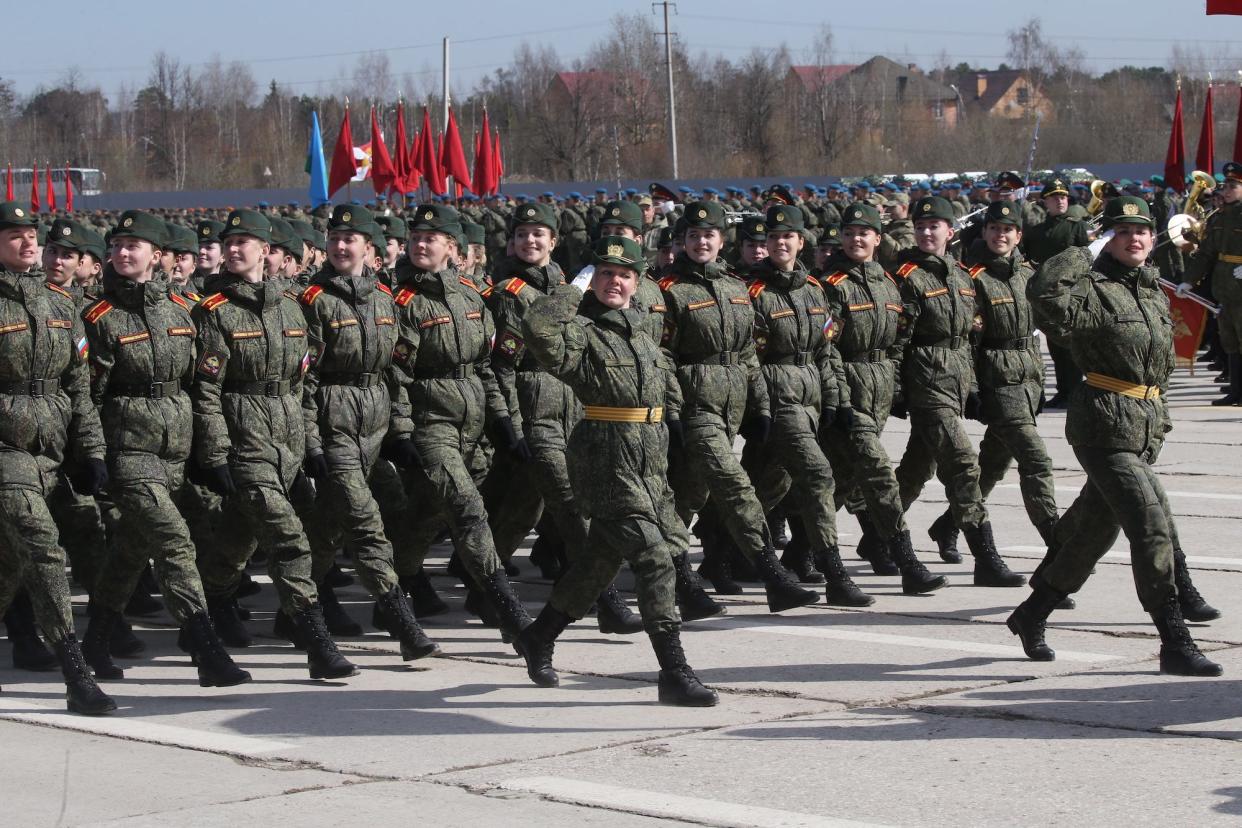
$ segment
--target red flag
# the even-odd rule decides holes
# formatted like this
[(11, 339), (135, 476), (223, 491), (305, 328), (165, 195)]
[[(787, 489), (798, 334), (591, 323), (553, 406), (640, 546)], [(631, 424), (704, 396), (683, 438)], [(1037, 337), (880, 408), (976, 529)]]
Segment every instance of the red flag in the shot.
[(1242, 0), (1207, 0), (1206, 7), (1206, 15), (1242, 15)]
[(349, 109), (348, 101), (345, 107), (344, 115), (332, 156), (329, 172), (329, 179), (328, 192), (330, 197), (349, 183), (356, 173)]
[(1196, 157), (1196, 169), (1212, 174), (1215, 168), (1214, 161), (1214, 131), (1213, 98), (1212, 84), (1209, 82), (1206, 95), (1203, 118)]
[(73, 190), (70, 173), (70, 168), (66, 162), (64, 173), (65, 207), (66, 211), (71, 212), (74, 210), (73, 199)]
[(10, 162), (7, 166), (6, 191), (6, 201), (11, 201), (15, 200), (13, 169)]
[(1175, 356), (1189, 362), (1194, 360), (1201, 342), (1208, 317), (1208, 312), (1206, 308), (1190, 299), (1177, 297), (1174, 289), (1162, 284), (1161, 286), (1169, 300)]
[(39, 181), (37, 164), (37, 160), (34, 164), (32, 171), (31, 196), (30, 200), (32, 212), (38, 214), (41, 210), (39, 191)]
[(429, 188), (433, 194), (442, 195), (446, 193), (446, 188), (443, 174), (439, 167), (436, 150), (435, 139), (431, 126), (429, 111), (424, 107), (424, 118), (418, 141), (418, 156), (416, 160), (420, 172), (427, 181)]
[(495, 134), (495, 140), (493, 145), (494, 175), (493, 179), (496, 191), (499, 192), (500, 187), (504, 174), (504, 167), (500, 133), (498, 129)]
[(481, 196), (490, 194), (496, 190), (495, 167), (491, 142), (491, 133), (488, 113), (485, 107), (483, 115), (483, 121), (480, 131), (480, 141), (479, 150), (476, 154), (474, 166), (474, 183), (473, 188), (476, 194)]
[(1165, 162), (1164, 175), (1166, 187), (1179, 192), (1185, 192), (1185, 150), (1183, 132), (1182, 104), (1181, 91), (1179, 86), (1177, 93), (1171, 133)]
[(377, 195), (384, 194), (393, 188), (398, 178), (396, 169), (385, 144), (378, 122), (374, 106), (371, 106), (371, 144), (372, 152), (371, 175), (374, 189)]
[(53, 186), (52, 174), (49, 162), (45, 169), (46, 191), (47, 209), (49, 213), (54, 212), (57, 207), (55, 194)]
[(442, 140), (441, 151), (442, 168), (445, 174), (452, 175), (458, 187), (471, 187), (470, 169), (466, 160), (455, 115), (450, 107), (447, 127)]
[(393, 186), (402, 196), (413, 188), (409, 183), (412, 176), (410, 157), (410, 150), (405, 123), (403, 102), (399, 101), (397, 109), (397, 117), (395, 139), (397, 146), (397, 153), (395, 162), (397, 178)]

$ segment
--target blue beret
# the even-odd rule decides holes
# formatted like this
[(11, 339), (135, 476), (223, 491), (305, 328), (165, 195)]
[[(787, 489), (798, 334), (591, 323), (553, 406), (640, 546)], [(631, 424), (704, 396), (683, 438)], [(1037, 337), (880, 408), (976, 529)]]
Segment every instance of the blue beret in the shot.
[(632, 196), (638, 193), (637, 189), (631, 188), (627, 188), (625, 191), (626, 194)]
[(355, 199), (350, 201), (351, 205), (356, 206), (362, 206), (362, 204), (360, 200)]
[(299, 202), (297, 201), (290, 201), (287, 205), (293, 208), (298, 208), (299, 206)]
[(571, 191), (568, 195), (573, 198), (577, 198), (581, 199), (583, 195), (579, 192), (575, 191)]
[(601, 187), (602, 188), (596, 188), (595, 191), (596, 194), (607, 194), (607, 190), (606, 189)]
[(544, 197), (554, 197), (555, 194), (551, 191), (546, 191), (542, 193), (543, 198)]
[(717, 195), (719, 194), (719, 190), (713, 187), (705, 187), (703, 193)]
[(257, 205), (261, 208), (265, 208), (269, 207), (269, 203), (266, 201), (259, 201)]
[(678, 188), (679, 192), (687, 194), (692, 192), (691, 188), (686, 185), (680, 185)]
[(760, 193), (762, 188), (758, 185), (752, 185), (750, 188), (751, 193)]

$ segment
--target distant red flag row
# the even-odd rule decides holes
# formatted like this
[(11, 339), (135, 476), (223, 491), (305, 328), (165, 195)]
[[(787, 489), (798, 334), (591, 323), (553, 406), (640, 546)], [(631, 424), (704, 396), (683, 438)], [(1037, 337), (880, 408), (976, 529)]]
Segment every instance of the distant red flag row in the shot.
[[(40, 198), (39, 187), (39, 169), (36, 161), (32, 169), (30, 200), (31, 210), (36, 213), (43, 211), (43, 203)], [(46, 211), (51, 212), (57, 210), (57, 203), (52, 178), (52, 171), (50, 165), (45, 167), (45, 177)], [(65, 205), (64, 210), (73, 212), (73, 190), (68, 163), (66, 165), (64, 175)], [(10, 162), (7, 166), (6, 181), (6, 201), (15, 201), (15, 192), (13, 168)]]
[[(1175, 102), (1171, 134), (1167, 151), (1164, 172), (1165, 186), (1183, 193), (1186, 188), (1186, 152), (1184, 138), (1182, 96), (1179, 82)], [(1205, 99), (1203, 118), (1195, 160), (1195, 169), (1215, 174), (1215, 152), (1213, 86), (1209, 82)], [(1242, 159), (1242, 85), (1239, 89), (1240, 99), (1238, 121), (1232, 159)], [(1237, 0), (1236, 6), (1242, 14), (1242, 0)], [(1209, 2), (1209, 13), (1226, 13), (1222, 12), (1211, 12)]]
[[(447, 177), (453, 177), (457, 198), (467, 189), (479, 196), (497, 192), (504, 171), (498, 130), (493, 137), (487, 113), (484, 109), (482, 129), (476, 137), (473, 172), (467, 163), (455, 115), (450, 108), (447, 126), (437, 145), (428, 110), (425, 106), (422, 125), (412, 141), (408, 144), (403, 103), (397, 106), (396, 154), (390, 154), (380, 129), (374, 106), (371, 106), (369, 176), (376, 194), (403, 194), (416, 191), (423, 180), (434, 195), (444, 195), (447, 191)], [(352, 132), (349, 107), (347, 103), (330, 164), (328, 179), (328, 195), (332, 196), (352, 180), (358, 180), (360, 172)]]

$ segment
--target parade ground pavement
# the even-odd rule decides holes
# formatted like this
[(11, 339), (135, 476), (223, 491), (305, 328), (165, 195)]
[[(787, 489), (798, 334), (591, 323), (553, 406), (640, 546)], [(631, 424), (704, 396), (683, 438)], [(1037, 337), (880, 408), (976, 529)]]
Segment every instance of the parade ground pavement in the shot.
[[(448, 548), (437, 546), (429, 569), (453, 611), (424, 624), (444, 656), (403, 664), (396, 643), (370, 628), (371, 602), (358, 584), (339, 592), (367, 635), (338, 642), (362, 673), (339, 683), (309, 681), (303, 654), (271, 635), (274, 592), (264, 574), (262, 594), (246, 601), (257, 646), (233, 653), (255, 682), (231, 689), (201, 689), (166, 614), (137, 626), (149, 652), (124, 664), (126, 679), (103, 685), (121, 707), (112, 717), (93, 719), (67, 714), (58, 674), (13, 671), (7, 642), (0, 643), (0, 823), (20, 826), (483, 825), (594, 826), (672, 824), (729, 826), (1092, 824), (1196, 825), (1242, 818), (1242, 408), (1213, 408), (1213, 371), (1177, 369), (1170, 394), (1176, 426), (1158, 463), (1197, 585), (1225, 617), (1191, 629), (1205, 651), (1225, 667), (1221, 679), (1179, 678), (1158, 673), (1156, 631), (1137, 601), (1123, 536), (1078, 596), (1078, 609), (1053, 613), (1047, 636), (1058, 655), (1054, 663), (1029, 662), (1003, 621), (1029, 589), (974, 588), (969, 564), (942, 564), (925, 529), (945, 507), (944, 489), (934, 481), (908, 515), (918, 554), (952, 586), (928, 596), (903, 597), (898, 578), (876, 577), (854, 553), (860, 530), (853, 518), (841, 513), (842, 554), (858, 583), (878, 600), (862, 611), (815, 606), (771, 616), (757, 584), (727, 599), (728, 615), (686, 625), (682, 637), (691, 665), (721, 696), (715, 709), (681, 709), (657, 704), (655, 659), (645, 636), (603, 636), (589, 617), (569, 628), (555, 649), (561, 687), (535, 688), (511, 647), (462, 610), (463, 590), (444, 570)], [(990, 500), (997, 544), (1016, 570), (1029, 574), (1044, 552), (1011, 473)], [(1064, 437), (1064, 412), (1053, 411), (1039, 421), (1055, 465), (1058, 503), (1067, 508), (1085, 480)], [(549, 593), (522, 549), (517, 589), (534, 615)], [(906, 443), (908, 423), (892, 419), (884, 441), (895, 460)], [(85, 629), (85, 595), (75, 595), (78, 630)], [(620, 583), (634, 605), (628, 572)], [(984, 427), (969, 423), (976, 445)]]

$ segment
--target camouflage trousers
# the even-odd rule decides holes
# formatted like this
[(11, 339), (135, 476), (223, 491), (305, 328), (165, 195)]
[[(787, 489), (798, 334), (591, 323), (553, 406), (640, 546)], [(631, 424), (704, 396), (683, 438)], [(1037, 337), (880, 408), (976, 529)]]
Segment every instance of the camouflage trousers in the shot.
[(109, 494), (119, 513), (116, 535), (109, 544), (92, 591), (92, 600), (97, 606), (122, 613), (148, 560), (154, 560), (154, 572), (170, 613), (180, 625), (193, 615), (207, 609), (203, 586), (196, 564), (196, 548), (181, 510), (192, 506), (190, 487), (184, 478), (184, 464), (163, 463), (165, 476), (163, 480), (145, 479), (125, 479), (111, 463), (115, 476), (109, 484)]
[(912, 408), (909, 413), (911, 431), (905, 452), (895, 472), (900, 491), (902, 507), (906, 509), (918, 499), (926, 483), (936, 475), (944, 483), (954, 521), (961, 529), (977, 527), (988, 519), (980, 484), (980, 469), (975, 451), (958, 412), (948, 408)]
[[(345, 548), (350, 554), (361, 583), (374, 596), (387, 595), (397, 584), (393, 546), (385, 531), (385, 523), (380, 506), (372, 492), (371, 478), (380, 463), (374, 462), (368, 465), (372, 475), (365, 474), (361, 464), (332, 465), (330, 461), (329, 475), (323, 483), (316, 510), (341, 529)], [(331, 565), (331, 557), (325, 562), (321, 554), (316, 556), (318, 563), (316, 569), (320, 579)]]
[(907, 528), (897, 480), (889, 457), (881, 441), (879, 432), (867, 428), (846, 432), (831, 425), (820, 428), (820, 444), (829, 459), (836, 478), (837, 488), (836, 507), (844, 505), (852, 515), (865, 510), (881, 537), (886, 540)]
[(793, 499), (793, 510), (801, 517), (811, 551), (823, 550), (837, 545), (838, 539), (835, 518), (835, 484), (832, 467), (821, 448), (816, 434), (817, 424), (804, 410), (776, 417), (769, 440), (761, 445), (748, 444), (743, 457), (764, 512), (775, 508), (790, 494)]
[(1015, 423), (993, 422), (988, 425), (980, 444), (978, 460), (980, 470), (979, 487), (985, 501), (997, 484), (1001, 482), (1013, 461), (1017, 462), (1020, 489), (1029, 520), (1036, 528), (1049, 520), (1056, 519), (1058, 514), (1056, 504), (1052, 462), (1034, 423)]
[(42, 490), (7, 485), (0, 487), (0, 614), (7, 610), (19, 588), (25, 586), (32, 602), (37, 622), (45, 637), (54, 644), (74, 635), (70, 591), (65, 568), (65, 554), (59, 543), (57, 528), (47, 507), (46, 498), (54, 480), (45, 476)]
[(739, 549), (748, 559), (753, 560), (765, 549), (773, 545), (764, 515), (766, 510), (756, 490), (757, 485), (734, 453), (734, 436), (719, 422), (684, 420), (684, 447), (670, 464), (669, 479), (679, 517), (687, 527), (696, 513), (702, 512), (710, 497), (715, 509), (715, 513)]
[(1124, 532), (1130, 544), (1133, 577), (1140, 602), (1145, 610), (1152, 611), (1164, 603), (1175, 588), (1173, 572), (1173, 551), (1176, 535), (1165, 491), (1151, 465), (1154, 458), (1131, 453), (1086, 447), (1074, 447), (1075, 454), (1088, 478), (1077, 498), (1058, 522), (1055, 534), (1056, 551), (1051, 561), (1040, 565), (1035, 576), (1059, 592), (1074, 593), (1085, 584), (1094, 566), (1110, 549), (1120, 532)]
[[(82, 495), (74, 491), (65, 475), (61, 474), (47, 500), (48, 507), (59, 530), (60, 544), (67, 554), (75, 581), (83, 586), (88, 592), (92, 590), (101, 564), (105, 557), (108, 539), (100, 503), (93, 497)], [(114, 530), (117, 516), (113, 515), (111, 520)]]

